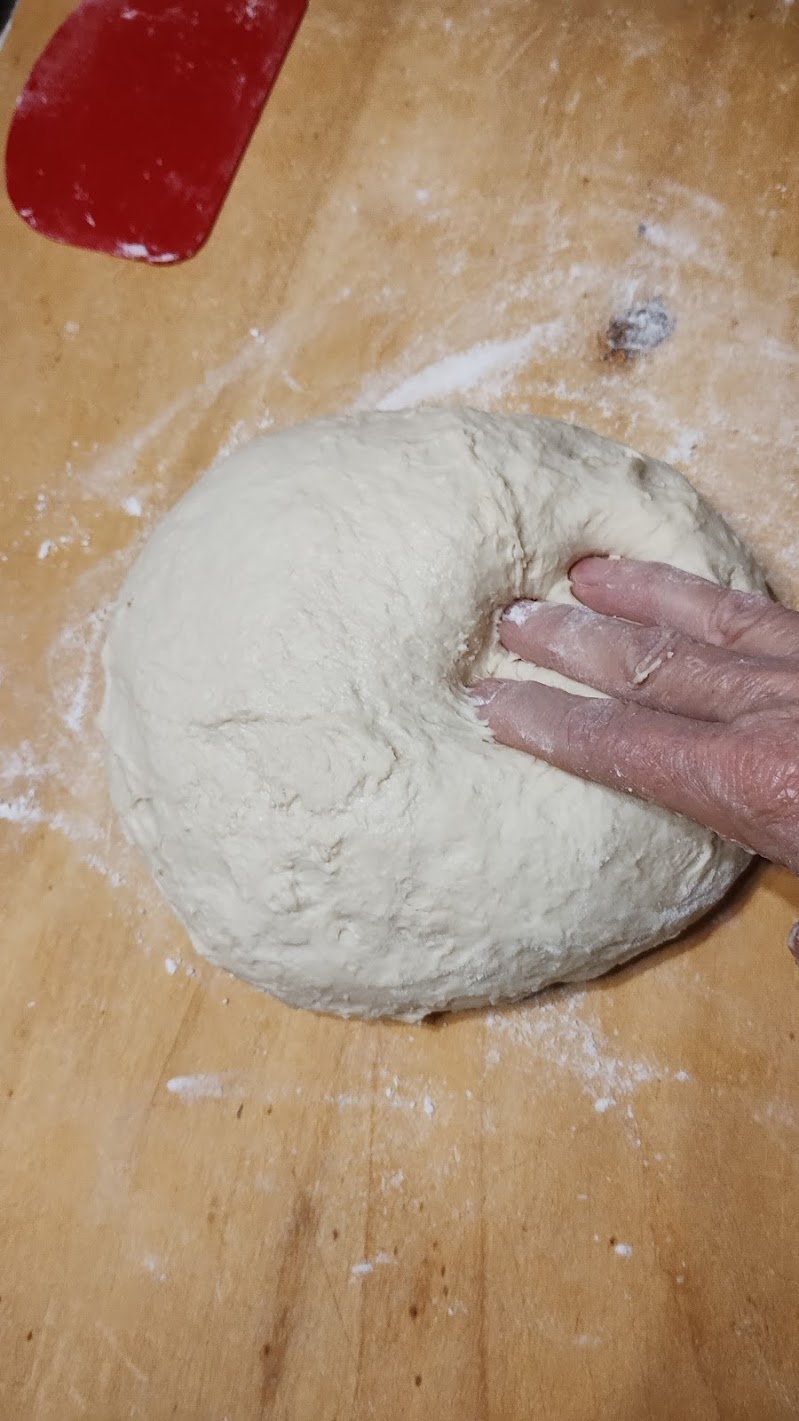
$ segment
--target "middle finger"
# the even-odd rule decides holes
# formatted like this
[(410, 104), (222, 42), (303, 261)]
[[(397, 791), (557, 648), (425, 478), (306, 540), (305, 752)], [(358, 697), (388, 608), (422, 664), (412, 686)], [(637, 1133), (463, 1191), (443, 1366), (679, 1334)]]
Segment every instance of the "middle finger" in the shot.
[(567, 605), (521, 601), (508, 608), (499, 623), (500, 638), (507, 649), (519, 656), (617, 698), (703, 720), (727, 722), (763, 706), (799, 701), (799, 674), (791, 664), (777, 658), (756, 658), (699, 643), (674, 629), (644, 626)]

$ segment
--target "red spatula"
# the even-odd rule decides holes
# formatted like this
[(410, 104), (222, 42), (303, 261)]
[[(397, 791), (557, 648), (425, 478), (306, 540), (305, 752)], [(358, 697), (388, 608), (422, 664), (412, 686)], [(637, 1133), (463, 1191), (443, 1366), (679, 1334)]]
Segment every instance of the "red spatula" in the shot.
[(308, 4), (305, 0), (107, 0), (83, 0), (56, 33), (34, 67), (16, 106), (6, 149), (6, 182), (13, 206), (32, 228), (56, 241), (150, 263), (174, 264), (195, 254), (208, 237), (261, 112)]

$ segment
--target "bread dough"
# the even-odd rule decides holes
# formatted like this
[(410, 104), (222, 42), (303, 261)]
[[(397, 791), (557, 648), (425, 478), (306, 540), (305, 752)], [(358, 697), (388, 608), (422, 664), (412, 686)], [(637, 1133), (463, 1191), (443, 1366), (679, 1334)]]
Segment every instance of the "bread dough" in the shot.
[(745, 853), (684, 819), (580, 780), (491, 741), (462, 688), (492, 673), (570, 684), (513, 659), (497, 642), (497, 613), (517, 597), (573, 601), (566, 572), (578, 556), (596, 551), (665, 561), (740, 589), (763, 588), (763, 577), (740, 541), (677, 472), (585, 430), (551, 420), (438, 409), (320, 420), (257, 440), (208, 472), (155, 530), (124, 585), (104, 653), (107, 681), (102, 715), (113, 801), (200, 953), (292, 1004), (341, 1013), (416, 1019), (429, 1012), (518, 999), (555, 982), (591, 977), (676, 934), (722, 895), (748, 861)]

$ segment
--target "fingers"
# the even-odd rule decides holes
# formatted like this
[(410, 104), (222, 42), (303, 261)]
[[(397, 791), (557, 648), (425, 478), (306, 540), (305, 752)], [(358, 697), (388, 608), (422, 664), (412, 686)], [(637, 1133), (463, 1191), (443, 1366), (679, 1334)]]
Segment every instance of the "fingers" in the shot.
[(757, 656), (799, 657), (799, 615), (761, 594), (734, 591), (663, 564), (611, 558), (590, 557), (576, 563), (569, 574), (576, 597), (592, 610), (649, 625), (671, 626), (697, 641)]
[(730, 833), (722, 761), (725, 732), (719, 727), (612, 700), (581, 697), (534, 682), (487, 681), (475, 687), (472, 693), (480, 716), (502, 744), (534, 755), (564, 770), (612, 788), (624, 790), (685, 815), (725, 835)]
[(500, 621), (499, 635), (506, 648), (523, 659), (553, 670), (614, 697), (701, 720), (729, 721), (758, 708), (799, 699), (799, 672), (778, 659), (754, 659), (720, 648), (701, 645), (682, 633), (661, 627), (650, 627), (570, 606), (522, 601), (511, 606)]

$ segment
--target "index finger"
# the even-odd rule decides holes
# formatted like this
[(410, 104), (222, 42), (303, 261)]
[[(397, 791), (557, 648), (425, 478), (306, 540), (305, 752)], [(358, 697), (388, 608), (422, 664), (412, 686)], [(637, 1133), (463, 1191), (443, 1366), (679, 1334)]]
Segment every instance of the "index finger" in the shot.
[(748, 654), (799, 657), (799, 614), (777, 603), (765, 594), (734, 591), (665, 564), (603, 557), (589, 557), (573, 565), (570, 574), (573, 590), (580, 601), (595, 611), (648, 625), (662, 625), (684, 632), (697, 641), (718, 647), (731, 648)]
[(612, 699), (579, 696), (536, 682), (491, 680), (479, 684), (471, 691), (479, 714), (501, 744), (532, 754), (559, 768), (608, 787), (625, 791), (688, 817), (729, 837), (730, 817), (725, 775), (720, 773), (723, 757), (723, 727)]

